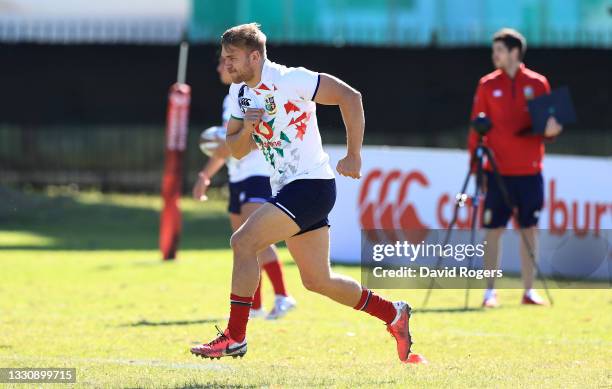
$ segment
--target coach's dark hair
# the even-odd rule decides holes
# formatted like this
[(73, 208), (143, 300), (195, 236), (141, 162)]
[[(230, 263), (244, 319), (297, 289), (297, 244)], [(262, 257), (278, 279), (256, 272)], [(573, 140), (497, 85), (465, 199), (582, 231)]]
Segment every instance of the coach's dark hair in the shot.
[(521, 33), (516, 30), (509, 28), (503, 28), (494, 34), (493, 38), (493, 42), (502, 42), (507, 48), (510, 51), (515, 48), (517, 48), (519, 53), (519, 59), (521, 60), (524, 58), (527, 47), (526, 41), (524, 37)]
[(249, 23), (232, 27), (224, 32), (221, 38), (221, 46), (231, 45), (255, 51), (259, 51), (263, 58), (266, 58), (266, 36), (260, 29), (260, 25), (257, 23)]

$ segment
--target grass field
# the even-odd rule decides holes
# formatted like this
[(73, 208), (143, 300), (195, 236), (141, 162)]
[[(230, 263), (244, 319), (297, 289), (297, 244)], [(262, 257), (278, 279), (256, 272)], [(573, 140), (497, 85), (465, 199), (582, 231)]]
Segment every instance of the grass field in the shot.
[[(184, 200), (184, 233), (179, 260), (163, 264), (157, 249), (158, 210), (161, 204), (157, 197), (66, 193), (27, 194), (0, 190), (0, 367), (76, 367), (78, 387), (162, 387), (166, 388), (261, 387), (477, 387), (570, 387), (583, 388), (612, 387), (612, 295), (609, 290), (553, 290), (556, 304), (551, 308), (521, 307), (519, 290), (501, 291), (502, 308), (490, 312), (476, 309), (465, 312), (454, 309), (463, 305), (463, 291), (435, 291), (430, 309), (418, 311), (425, 291), (399, 290), (380, 291), (389, 297), (406, 299), (416, 307), (411, 325), (415, 342), (414, 350), (429, 359), (428, 365), (403, 365), (397, 361), (394, 342), (379, 321), (306, 291), (300, 284), (298, 272), (285, 251), (281, 249), (289, 290), (299, 302), (296, 310), (279, 322), (254, 320), (249, 323), (249, 350), (244, 359), (212, 361), (193, 358), (188, 352), (190, 345), (215, 337), (214, 323), (224, 327), (228, 308), (231, 253), (228, 248), (229, 230), (223, 199), (218, 198), (205, 204)], [(272, 292), (266, 279), (263, 289), (265, 306), (270, 307)], [(359, 277), (358, 267), (336, 267), (337, 271)], [(472, 307), (480, 303), (481, 291), (471, 292)]]

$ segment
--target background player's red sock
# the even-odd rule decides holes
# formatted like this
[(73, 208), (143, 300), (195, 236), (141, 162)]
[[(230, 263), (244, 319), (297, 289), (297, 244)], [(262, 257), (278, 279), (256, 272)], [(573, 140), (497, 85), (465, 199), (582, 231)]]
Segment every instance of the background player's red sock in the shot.
[(231, 294), (230, 297), (230, 317), (228, 323), (228, 328), (230, 336), (234, 341), (241, 342), (244, 340), (249, 316), (249, 312), (251, 308), (252, 301), (252, 297), (244, 297)]
[(371, 315), (376, 317), (389, 324), (394, 320), (397, 314), (397, 310), (391, 301), (384, 299), (366, 288), (363, 288), (360, 300), (354, 308), (355, 309), (364, 311)]
[(267, 274), (272, 284), (274, 291), (275, 295), (280, 295), (287, 296), (283, 276), (281, 262), (278, 260), (262, 265)]
[(251, 309), (255, 309), (257, 310), (262, 308), (261, 289), (261, 279), (260, 281), (253, 297)]

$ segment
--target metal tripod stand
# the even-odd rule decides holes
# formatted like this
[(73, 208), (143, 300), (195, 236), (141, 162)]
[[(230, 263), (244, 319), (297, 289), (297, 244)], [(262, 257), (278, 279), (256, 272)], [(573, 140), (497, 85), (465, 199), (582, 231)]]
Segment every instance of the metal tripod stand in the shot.
[[(475, 179), (475, 187), (472, 199), (472, 211), (471, 220), (470, 243), (474, 246), (476, 237), (476, 233), (478, 225), (477, 221), (481, 200), (484, 193), (483, 187), (484, 171), (484, 159), (485, 155), (492, 169), (492, 172), (503, 198), (504, 203), (512, 210), (513, 217), (516, 217), (516, 210), (511, 200), (491, 152), (483, 143), (483, 136), (491, 129), (491, 121), (481, 112), (476, 119), (472, 122), (472, 126), (476, 131), (478, 135), (478, 141), (477, 146), (471, 155), (470, 166), (476, 166)], [(457, 221), (459, 209), (465, 205), (468, 198), (466, 191), (472, 175), (470, 169), (464, 180), (461, 191), (456, 196), (455, 205), (451, 221), (446, 231), (443, 247), (449, 243), (453, 229)], [(546, 293), (548, 299), (551, 305), (553, 305), (553, 301), (545, 279), (542, 274), (537, 263), (533, 249), (526, 236), (523, 230), (519, 229), (520, 234), (529, 256)], [(432, 277), (424, 300), (422, 306), (426, 307), (435, 283), (435, 278)], [(464, 310), (468, 310), (468, 305), (470, 286), (470, 278), (467, 278), (467, 286), (465, 290)], [(468, 258), (468, 266), (471, 271), (473, 265), (473, 255)], [(436, 267), (438, 271), (442, 262), (442, 256), (437, 258)]]

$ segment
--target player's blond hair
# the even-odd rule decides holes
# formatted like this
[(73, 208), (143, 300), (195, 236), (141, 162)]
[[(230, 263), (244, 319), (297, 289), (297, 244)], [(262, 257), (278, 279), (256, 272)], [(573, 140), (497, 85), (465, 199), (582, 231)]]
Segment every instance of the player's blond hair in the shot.
[(258, 23), (249, 23), (232, 27), (224, 32), (221, 38), (221, 45), (224, 46), (230, 45), (248, 49), (254, 51), (259, 51), (263, 58), (266, 58), (266, 35), (262, 32)]

